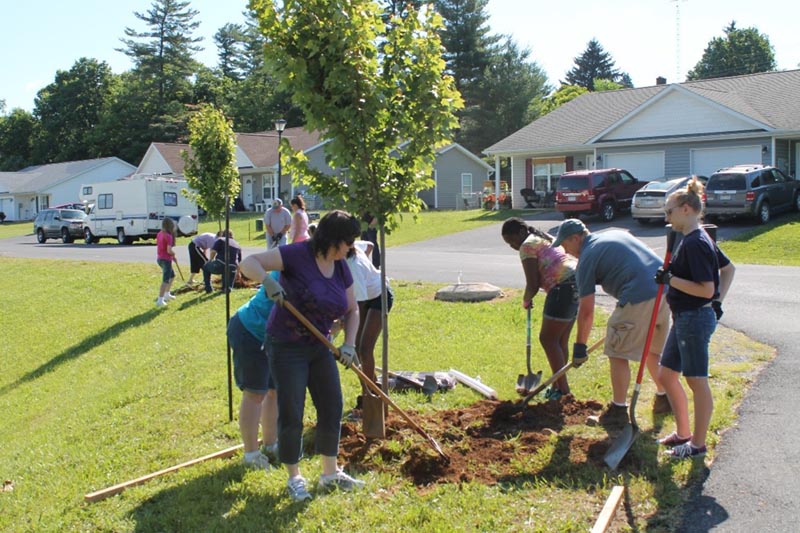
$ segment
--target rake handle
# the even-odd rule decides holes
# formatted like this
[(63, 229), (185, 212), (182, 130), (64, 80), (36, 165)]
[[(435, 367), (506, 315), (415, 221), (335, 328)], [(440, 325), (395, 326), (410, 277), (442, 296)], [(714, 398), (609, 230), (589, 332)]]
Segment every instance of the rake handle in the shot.
[[(385, 403), (391, 407), (400, 414), (403, 419), (416, 431), (427, 440), (438, 454), (447, 461), (449, 462), (449, 457), (445, 454), (436, 441), (415, 422), (411, 418), (406, 412), (399, 407), (370, 379), (356, 365), (351, 365), (350, 369), (354, 371), (358, 376), (362, 383), (366, 386)], [(321, 333), (307, 318), (300, 313), (292, 303), (284, 299), (283, 304), (309, 331), (333, 353), (337, 360), (341, 359), (339, 351), (326, 336)]]

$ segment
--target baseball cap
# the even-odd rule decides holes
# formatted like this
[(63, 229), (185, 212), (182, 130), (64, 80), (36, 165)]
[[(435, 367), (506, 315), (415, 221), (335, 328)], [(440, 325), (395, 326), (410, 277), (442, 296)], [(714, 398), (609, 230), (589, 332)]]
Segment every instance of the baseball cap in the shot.
[(275, 198), (273, 201), (273, 207), (278, 206), (282, 206), (283, 203), (281, 199), (279, 198)]
[(566, 238), (576, 234), (583, 233), (588, 228), (578, 219), (572, 219), (566, 219), (559, 227), (555, 240), (553, 241), (552, 246), (560, 246)]

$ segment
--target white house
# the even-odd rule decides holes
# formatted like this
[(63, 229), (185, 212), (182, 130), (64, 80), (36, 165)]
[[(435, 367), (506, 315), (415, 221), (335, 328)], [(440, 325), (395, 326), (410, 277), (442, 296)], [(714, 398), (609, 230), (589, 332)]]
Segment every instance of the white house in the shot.
[(8, 221), (32, 220), (40, 210), (56, 205), (79, 202), (80, 184), (113, 181), (132, 174), (136, 168), (132, 165), (116, 157), (105, 158), (48, 164), (28, 167), (16, 172), (0, 172), (0, 211), (4, 212)]

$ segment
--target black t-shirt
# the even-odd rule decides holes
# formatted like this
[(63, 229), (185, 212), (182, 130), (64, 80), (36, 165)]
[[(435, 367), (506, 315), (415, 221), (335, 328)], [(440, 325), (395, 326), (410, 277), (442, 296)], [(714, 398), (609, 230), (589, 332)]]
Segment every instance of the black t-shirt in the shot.
[[(238, 242), (233, 239), (229, 239), (229, 256), (230, 264), (238, 265), (238, 264), (242, 259), (242, 249)], [(225, 246), (226, 238), (218, 238), (213, 245), (212, 248), (217, 254), (215, 258), (224, 263), (225, 257)]]
[(714, 281), (714, 298), (702, 298), (685, 293), (673, 287), (668, 288), (667, 300), (672, 312), (677, 312), (700, 308), (719, 296), (719, 269), (731, 262), (703, 229), (698, 229), (683, 237), (671, 259), (670, 270), (674, 276), (697, 282)]

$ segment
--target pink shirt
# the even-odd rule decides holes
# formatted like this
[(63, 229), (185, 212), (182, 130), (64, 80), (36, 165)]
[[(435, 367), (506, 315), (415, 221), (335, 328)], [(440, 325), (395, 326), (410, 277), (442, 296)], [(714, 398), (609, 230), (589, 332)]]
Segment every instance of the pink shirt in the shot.
[(289, 237), (292, 242), (301, 242), (309, 239), (308, 227), (309, 223), (308, 217), (305, 211), (299, 208), (292, 217), (292, 220), (289, 232)]
[(537, 259), (541, 287), (546, 292), (556, 285), (567, 280), (575, 275), (577, 261), (563, 251), (563, 247), (552, 247), (550, 242), (531, 233), (521, 245), (519, 250), (520, 260)]
[(171, 234), (161, 230), (157, 235), (157, 259), (161, 259), (169, 261), (172, 261), (173, 256), (168, 253), (168, 246), (174, 246), (174, 239)]

